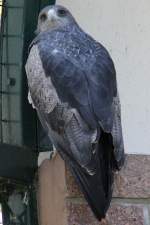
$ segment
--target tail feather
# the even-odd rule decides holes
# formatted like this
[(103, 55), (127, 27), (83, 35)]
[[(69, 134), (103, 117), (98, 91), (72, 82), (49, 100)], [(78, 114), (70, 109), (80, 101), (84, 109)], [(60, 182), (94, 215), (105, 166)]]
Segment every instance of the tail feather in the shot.
[(97, 154), (95, 158), (96, 173), (94, 175), (90, 175), (85, 172), (84, 169), (78, 166), (73, 163), (70, 163), (70, 168), (73, 174), (87, 201), (98, 220), (105, 218), (106, 213), (110, 205), (111, 200), (112, 196), (113, 176), (112, 153), (113, 148), (109, 140), (108, 134), (103, 134), (100, 139), (99, 143), (97, 147)]

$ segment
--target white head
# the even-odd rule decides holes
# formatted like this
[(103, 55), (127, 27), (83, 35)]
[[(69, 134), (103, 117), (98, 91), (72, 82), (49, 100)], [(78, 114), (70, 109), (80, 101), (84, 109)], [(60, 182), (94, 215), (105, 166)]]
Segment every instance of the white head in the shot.
[(40, 14), (39, 15), (38, 20), (37, 33), (39, 33), (45, 31), (46, 31), (57, 28), (61, 26), (65, 26), (73, 22), (75, 22), (75, 20), (71, 14), (65, 7), (58, 5), (51, 5), (53, 6), (48, 6), (41, 10)]

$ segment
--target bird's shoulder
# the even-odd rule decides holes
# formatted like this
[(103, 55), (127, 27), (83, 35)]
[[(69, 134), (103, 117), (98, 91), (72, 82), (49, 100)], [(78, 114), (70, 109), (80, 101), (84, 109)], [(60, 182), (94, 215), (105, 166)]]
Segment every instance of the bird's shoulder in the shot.
[(36, 37), (31, 44), (30, 49), (36, 43), (39, 47), (40, 51), (45, 53), (49, 55), (57, 52), (61, 53), (61, 55), (67, 58), (74, 59), (79, 62), (84, 63), (88, 63), (88, 65), (94, 66), (97, 64), (98, 60), (100, 61), (105, 58), (106, 62), (106, 63), (114, 65), (113, 64), (111, 58), (108, 52), (103, 45), (98, 42), (92, 38), (89, 34), (86, 33), (78, 27), (76, 25), (75, 27), (67, 28), (69, 27), (62, 29), (63, 28), (53, 30), (51, 31), (43, 32)]

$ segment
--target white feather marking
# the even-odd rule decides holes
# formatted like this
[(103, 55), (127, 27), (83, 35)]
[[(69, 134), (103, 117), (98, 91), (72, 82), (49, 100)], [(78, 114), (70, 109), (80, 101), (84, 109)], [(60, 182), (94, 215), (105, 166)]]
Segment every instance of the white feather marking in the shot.
[(86, 170), (90, 176), (91, 176), (95, 175), (95, 171), (89, 170), (87, 167)]
[(29, 104), (31, 104), (34, 110), (35, 108), (35, 107), (31, 97), (30, 90), (28, 93), (28, 100)]
[(97, 137), (97, 128), (92, 135), (91, 137), (91, 141), (92, 143), (96, 141)]
[(56, 49), (54, 49), (52, 53), (57, 54), (59, 51)]

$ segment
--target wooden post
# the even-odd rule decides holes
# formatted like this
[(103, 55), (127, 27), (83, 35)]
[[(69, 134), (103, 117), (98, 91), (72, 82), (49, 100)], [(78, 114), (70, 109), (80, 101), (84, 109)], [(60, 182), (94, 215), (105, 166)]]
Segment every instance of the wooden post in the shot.
[(65, 175), (65, 167), (64, 163), (57, 154), (57, 156), (52, 160), (45, 160), (42, 164), (39, 169), (39, 179), (38, 198), (38, 202), (39, 220), (39, 224), (42, 225), (67, 225), (67, 221), (65, 203), (66, 194)]

